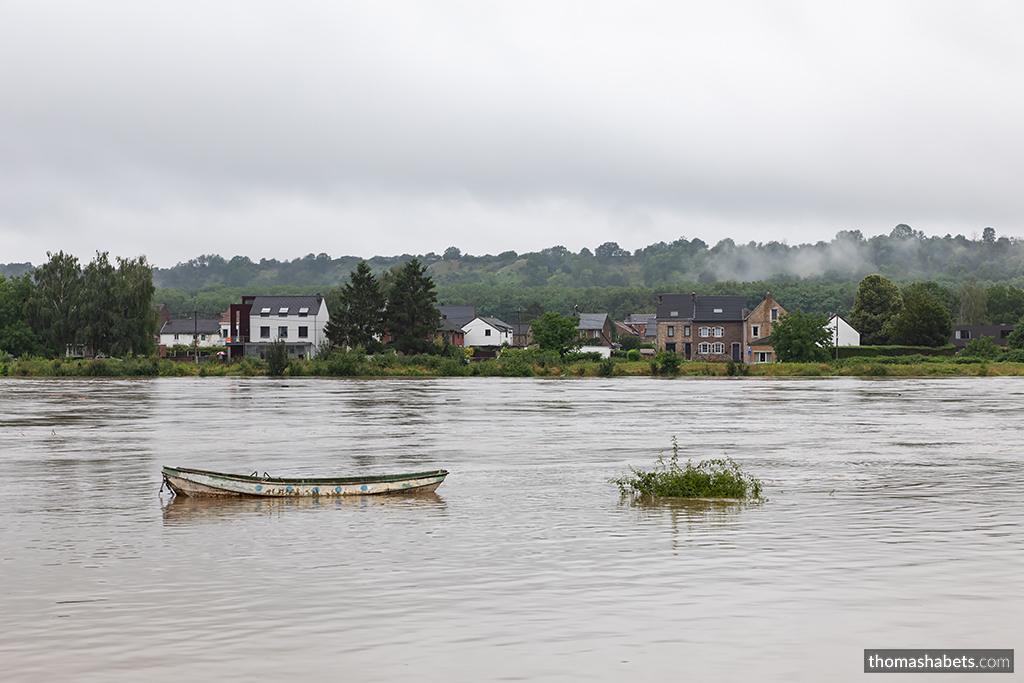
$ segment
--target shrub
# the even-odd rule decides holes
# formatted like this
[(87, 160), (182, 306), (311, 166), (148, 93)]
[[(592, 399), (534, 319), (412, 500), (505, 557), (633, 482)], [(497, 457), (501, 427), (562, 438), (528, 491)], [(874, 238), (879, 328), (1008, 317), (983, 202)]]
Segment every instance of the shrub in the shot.
[(498, 360), (498, 364), (502, 370), (502, 374), (507, 377), (529, 377), (534, 375), (534, 373), (528, 353), (520, 350), (504, 350)]
[(270, 344), (266, 350), (267, 374), (271, 376), (278, 377), (282, 376), (288, 365), (288, 360), (286, 347), (284, 341), (278, 341)]
[(612, 358), (608, 358), (601, 361), (596, 372), (598, 376), (605, 377), (610, 377), (615, 375), (615, 362)]
[(458, 358), (445, 358), (437, 368), (438, 374), (442, 376), (467, 376), (469, 369), (465, 361)]
[(761, 481), (743, 472), (739, 464), (729, 458), (702, 460), (695, 466), (690, 459), (683, 468), (678, 463), (678, 439), (672, 437), (672, 456), (666, 461), (663, 452), (657, 459), (654, 469), (646, 471), (630, 467), (631, 473), (609, 481), (617, 484), (622, 495), (666, 497), (759, 499), (763, 487)]
[(966, 357), (975, 357), (987, 359), (992, 359), (1000, 355), (1001, 349), (993, 343), (993, 337), (981, 336), (979, 338), (969, 341), (961, 354)]
[(678, 374), (681, 364), (681, 360), (679, 355), (670, 351), (663, 351), (658, 354), (657, 359), (660, 364), (659, 372), (664, 375), (671, 376)]
[(1014, 349), (1005, 353), (1001, 361), (1005, 362), (1024, 363), (1024, 349)]
[(628, 361), (633, 362), (637, 362), (642, 359), (642, 355), (639, 349), (630, 349), (626, 355)]

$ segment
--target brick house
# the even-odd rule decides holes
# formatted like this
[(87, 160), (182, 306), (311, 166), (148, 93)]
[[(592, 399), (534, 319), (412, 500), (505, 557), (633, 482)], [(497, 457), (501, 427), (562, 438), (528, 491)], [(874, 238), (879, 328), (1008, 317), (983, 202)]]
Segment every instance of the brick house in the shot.
[(657, 337), (656, 346), (657, 350), (670, 351), (683, 355), (688, 360), (752, 362), (770, 362), (775, 358), (771, 346), (757, 343), (771, 335), (772, 326), (787, 312), (769, 294), (753, 311), (746, 308), (746, 299), (743, 295), (729, 296), (698, 296), (694, 294), (659, 294), (656, 314)]

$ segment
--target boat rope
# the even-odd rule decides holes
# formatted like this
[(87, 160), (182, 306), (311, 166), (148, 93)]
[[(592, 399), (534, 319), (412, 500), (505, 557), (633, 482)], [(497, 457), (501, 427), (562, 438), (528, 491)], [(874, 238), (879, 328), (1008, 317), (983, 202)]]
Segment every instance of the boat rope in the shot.
[(158, 495), (163, 492), (165, 486), (171, 494), (177, 496), (170, 484), (168, 480), (166, 475), (163, 475), (163, 480), (160, 488), (158, 492)]

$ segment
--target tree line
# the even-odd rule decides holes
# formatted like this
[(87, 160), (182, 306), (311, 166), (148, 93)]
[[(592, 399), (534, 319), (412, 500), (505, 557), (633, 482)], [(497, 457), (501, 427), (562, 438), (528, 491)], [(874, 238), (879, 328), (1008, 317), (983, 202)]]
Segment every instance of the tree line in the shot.
[(15, 356), (62, 356), (71, 347), (87, 347), (92, 353), (113, 356), (150, 353), (154, 350), (157, 317), (153, 307), (154, 288), (151, 267), (143, 256), (134, 259), (117, 257), (111, 264), (108, 252), (98, 252), (91, 262), (82, 267), (77, 257), (62, 252), (48, 253), (49, 261), (31, 272), (11, 278), (0, 275), (0, 350)]

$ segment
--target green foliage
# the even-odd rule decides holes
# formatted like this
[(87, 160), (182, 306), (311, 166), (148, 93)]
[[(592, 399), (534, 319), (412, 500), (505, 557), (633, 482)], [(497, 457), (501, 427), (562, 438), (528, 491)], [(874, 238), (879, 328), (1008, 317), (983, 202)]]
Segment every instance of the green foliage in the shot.
[(288, 358), (285, 342), (280, 340), (267, 345), (266, 353), (267, 375), (278, 377), (283, 375), (288, 366)]
[(1020, 363), (1024, 363), (1024, 349), (1013, 349), (1006, 352), (1000, 360), (1003, 362)]
[(682, 358), (674, 352), (668, 351), (662, 351), (657, 354), (656, 359), (658, 363), (658, 374), (664, 375), (669, 377), (678, 375), (682, 361)]
[(737, 363), (731, 359), (729, 359), (726, 364), (726, 376), (750, 376), (750, 365), (743, 363)]
[(986, 299), (987, 321), (991, 324), (1004, 324), (1011, 325), (1024, 316), (1024, 291), (1013, 286), (993, 285), (986, 290)]
[(345, 350), (338, 349), (323, 357), (317, 356), (312, 362), (310, 370), (311, 374), (326, 376), (356, 376), (369, 374), (362, 368), (367, 359), (364, 351), (360, 346)]
[(596, 373), (598, 376), (605, 377), (613, 377), (616, 373), (616, 364), (613, 358), (609, 357), (602, 360), (599, 364)]
[(930, 301), (940, 305), (948, 313), (950, 321), (958, 319), (961, 304), (960, 297), (950, 289), (934, 281), (920, 281), (905, 286), (902, 291), (904, 301), (914, 294), (920, 294)]
[(627, 360), (631, 362), (637, 362), (642, 360), (642, 354), (639, 349), (633, 348), (635, 349), (630, 349), (627, 353)]
[(433, 280), (426, 274), (427, 268), (414, 258), (395, 272), (393, 282), (387, 292), (387, 303), (385, 317), (387, 326), (394, 339), (394, 349), (404, 353), (428, 353), (437, 351), (435, 346), (427, 338), (436, 331), (440, 321), (440, 315), (435, 306), (437, 298)]
[(883, 327), (883, 336), (887, 337), (892, 344), (901, 345), (938, 347), (948, 344), (952, 331), (952, 324), (947, 310), (938, 303), (927, 298), (921, 292), (912, 292), (904, 301), (903, 310), (887, 322)]
[(985, 324), (987, 320), (987, 297), (985, 288), (980, 285), (975, 278), (971, 277), (968, 281), (961, 283), (957, 289), (961, 302), (961, 306), (959, 318), (959, 324), (965, 324), (976, 325)]
[(936, 356), (953, 356), (956, 351), (954, 346), (948, 344), (938, 348), (913, 346), (883, 345), (875, 346), (845, 347), (839, 347), (839, 355), (841, 359), (868, 358), (883, 356), (900, 356), (913, 355)]
[(761, 481), (743, 472), (739, 464), (729, 458), (702, 460), (695, 466), (688, 459), (684, 468), (678, 464), (679, 449), (677, 438), (672, 437), (672, 455), (666, 460), (663, 453), (658, 457), (653, 470), (645, 471), (630, 467), (631, 474), (612, 479), (612, 483), (617, 484), (622, 495), (663, 497), (759, 499), (763, 486)]
[(979, 338), (973, 339), (967, 343), (962, 353), (963, 356), (987, 359), (993, 359), (1000, 355), (1002, 351), (998, 346), (993, 343), (993, 338), (985, 336), (980, 336)]
[(33, 286), (30, 275), (26, 274), (20, 276), (8, 278), (0, 274), (0, 355), (10, 354), (16, 357), (49, 355), (40, 335), (35, 332), (30, 325), (25, 311), (26, 305), (33, 292)]
[(621, 349), (627, 351), (641, 348), (643, 342), (640, 337), (627, 334), (623, 334), (619, 336), (618, 341)]
[(549, 310), (531, 324), (531, 329), (533, 340), (543, 350), (552, 351), (564, 356), (579, 348), (581, 343), (576, 339), (579, 318), (564, 316)]
[(827, 362), (830, 357), (829, 347), (833, 338), (825, 315), (806, 314), (799, 312), (792, 312), (781, 317), (772, 330), (771, 340), (778, 360), (785, 363)]
[(80, 317), (78, 308), (81, 302), (81, 269), (77, 258), (61, 251), (56, 254), (47, 251), (48, 261), (33, 272), (35, 288), (25, 305), (31, 327), (43, 340), (51, 355), (55, 356), (64, 354), (67, 346), (75, 342)]
[(498, 358), (498, 363), (501, 367), (503, 375), (507, 377), (529, 377), (535, 375), (531, 361), (531, 355), (528, 351), (511, 349), (505, 349)]
[(329, 300), (330, 320), (325, 329), (325, 334), (332, 343), (338, 346), (361, 346), (372, 351), (380, 344), (378, 340), (385, 328), (384, 310), (385, 306), (385, 297), (376, 278), (372, 273), (366, 261), (360, 261), (355, 269), (350, 275), (350, 281), (340, 286), (338, 293)]
[(890, 319), (899, 314), (903, 307), (903, 301), (898, 287), (888, 279), (880, 275), (875, 274), (865, 277), (859, 284), (856, 298), (849, 320), (851, 325), (860, 332), (862, 345), (884, 344), (888, 341), (883, 331), (884, 326)]
[(1007, 346), (1011, 349), (1024, 349), (1024, 315), (1016, 322), (1012, 331), (1007, 338)]

